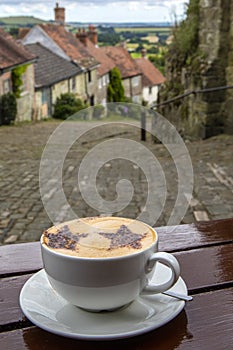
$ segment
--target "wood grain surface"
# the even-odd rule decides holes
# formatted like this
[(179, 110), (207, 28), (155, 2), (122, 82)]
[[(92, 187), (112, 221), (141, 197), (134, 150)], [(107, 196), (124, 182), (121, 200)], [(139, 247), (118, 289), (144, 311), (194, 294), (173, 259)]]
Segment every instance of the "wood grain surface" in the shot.
[(233, 316), (233, 306), (232, 302), (233, 288), (222, 291), (218, 291), (197, 295), (192, 302), (187, 304), (184, 310), (173, 320), (166, 325), (156, 330), (144, 335), (128, 339), (114, 341), (96, 342), (76, 340), (66, 338), (52, 334), (35, 327), (26, 328), (8, 332), (0, 333), (0, 339), (1, 349), (24, 350), (62, 350), (66, 349), (99, 350), (115, 349), (140, 350), (153, 350), (157, 349), (162, 350), (182, 349), (197, 350), (228, 350), (232, 348), (233, 338), (232, 326)]
[[(191, 294), (204, 289), (205, 291), (217, 289), (223, 286), (233, 286), (233, 277), (232, 260), (233, 244), (214, 247), (197, 249), (173, 254), (178, 258), (181, 268), (181, 275), (185, 282)], [(2, 308), (0, 325), (5, 323), (14, 322), (19, 322), (22, 318), (22, 313), (19, 307), (18, 299), (22, 286), (31, 275), (30, 273), (26, 275), (13, 277), (3, 278), (0, 285), (0, 299), (2, 303)]]
[(232, 348), (233, 340), (233, 231), (233, 219), (220, 220), (189, 225), (183, 225), (172, 227), (161, 227), (157, 229), (159, 236), (159, 250), (170, 251), (178, 258), (181, 268), (181, 275), (193, 297), (193, 301), (187, 303), (183, 311), (173, 320), (159, 329), (143, 335), (128, 339), (114, 341), (96, 342), (69, 339), (46, 332), (32, 325), (24, 316), (19, 305), (19, 297), (20, 291), (25, 282), (34, 273), (42, 268), (42, 263), (39, 242), (0, 246), (0, 305), (1, 309), (0, 326), (0, 350), (21, 350), (25, 349), (37, 350), (84, 349), (103, 350), (107, 349), (148, 350), (156, 349), (163, 350), (177, 349), (182, 350), (227, 350)]
[[(162, 250), (170, 252), (190, 249), (215, 245), (222, 243), (233, 243), (233, 220), (216, 220), (216, 221), (187, 225), (182, 225), (166, 227), (161, 227), (156, 229), (159, 235), (159, 250), (162, 251)], [(0, 246), (0, 258), (1, 262), (0, 267), (0, 277), (12, 274), (33, 272), (42, 268), (42, 263), (40, 249), (40, 242), (33, 242), (26, 244), (20, 244)]]

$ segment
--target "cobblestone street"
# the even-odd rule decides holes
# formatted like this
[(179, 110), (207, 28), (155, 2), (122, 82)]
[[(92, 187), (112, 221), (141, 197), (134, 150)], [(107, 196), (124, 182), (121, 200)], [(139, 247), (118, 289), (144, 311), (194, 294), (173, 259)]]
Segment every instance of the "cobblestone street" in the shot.
[[(26, 124), (0, 128), (0, 142), (1, 146), (0, 159), (0, 244), (15, 243), (38, 240), (43, 230), (52, 224), (46, 212), (40, 197), (39, 184), (39, 171), (41, 156), (44, 148), (49, 137), (60, 123), (56, 121), (48, 121), (34, 124)], [(91, 149), (117, 137), (132, 140), (141, 144), (153, 153), (160, 164), (166, 178), (166, 199), (165, 206), (158, 197), (158, 208), (154, 209), (162, 212), (154, 226), (161, 226), (166, 225), (174, 207), (177, 194), (177, 174), (175, 165), (170, 155), (163, 145), (153, 143), (149, 134), (146, 142), (140, 142), (140, 134), (139, 123), (135, 121), (135, 126), (123, 124), (108, 123), (104, 126), (98, 127), (99, 122), (72, 122), (76, 124), (73, 130), (77, 127), (84, 132), (87, 126), (91, 129), (76, 141), (67, 154), (63, 168), (63, 187), (68, 202), (78, 217), (98, 215), (102, 212), (94, 208), (85, 201), (80, 193), (79, 185), (88, 187), (88, 176), (92, 174), (99, 159), (89, 165), (86, 182), (78, 183), (78, 170), (83, 159)], [(233, 164), (232, 160), (233, 150), (233, 136), (227, 135), (221, 135), (202, 141), (186, 142), (192, 160), (194, 176), (194, 189), (189, 207), (181, 223), (190, 223), (204, 220), (229, 218), (233, 216)], [(101, 197), (105, 200), (112, 201), (116, 199), (116, 185), (119, 180), (126, 179), (131, 181), (135, 193), (131, 193), (129, 187), (126, 187), (125, 195), (132, 198), (127, 206), (112, 214), (129, 217), (137, 217), (145, 208), (148, 186), (146, 177), (138, 163), (139, 159), (127, 160), (123, 151), (122, 156), (107, 162), (100, 168), (96, 180), (96, 187)], [(66, 220), (66, 208), (61, 206), (59, 210), (58, 221)], [(54, 191), (47, 194), (49, 200), (54, 195)], [(48, 181), (53, 181), (53, 172), (51, 172)], [(101, 158), (104, 151), (100, 149)]]

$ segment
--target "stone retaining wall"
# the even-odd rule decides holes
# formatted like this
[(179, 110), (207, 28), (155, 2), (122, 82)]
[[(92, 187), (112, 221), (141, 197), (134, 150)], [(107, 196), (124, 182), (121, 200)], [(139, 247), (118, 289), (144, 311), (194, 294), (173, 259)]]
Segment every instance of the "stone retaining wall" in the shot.
[[(184, 67), (181, 72), (167, 72), (167, 79), (181, 76), (181, 82), (184, 87), (185, 92), (194, 90), (207, 89), (230, 85), (233, 85), (233, 0), (199, 0), (199, 45), (198, 49), (201, 54), (200, 63), (194, 74), (189, 67)], [(181, 133), (190, 138), (204, 138), (223, 133), (233, 133), (233, 89), (217, 91), (192, 95), (183, 99), (181, 103), (176, 106), (173, 104), (168, 107), (161, 109), (161, 113), (174, 123)], [(169, 67), (168, 70), (174, 70), (174, 67)]]

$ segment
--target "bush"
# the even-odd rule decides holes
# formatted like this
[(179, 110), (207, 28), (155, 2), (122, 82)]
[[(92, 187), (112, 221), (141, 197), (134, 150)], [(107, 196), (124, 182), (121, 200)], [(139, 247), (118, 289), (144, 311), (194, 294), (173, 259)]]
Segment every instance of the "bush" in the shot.
[(1, 96), (0, 97), (0, 125), (8, 125), (15, 120), (17, 113), (17, 107), (16, 98), (13, 93), (8, 92), (8, 93)]
[(58, 97), (54, 106), (54, 110), (53, 117), (58, 119), (62, 119), (64, 120), (81, 110), (87, 107), (87, 105), (83, 103), (82, 99), (77, 99), (75, 95), (72, 93), (63, 93), (59, 98)]

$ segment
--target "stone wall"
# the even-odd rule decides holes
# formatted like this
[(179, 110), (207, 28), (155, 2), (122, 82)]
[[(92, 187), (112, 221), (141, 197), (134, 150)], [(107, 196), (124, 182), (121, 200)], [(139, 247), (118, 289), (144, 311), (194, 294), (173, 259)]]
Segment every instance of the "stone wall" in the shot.
[(16, 121), (19, 122), (26, 121), (30, 121), (34, 119), (35, 106), (35, 102), (34, 93), (35, 95), (34, 86), (34, 65), (30, 64), (27, 68), (26, 72), (24, 73), (25, 77), (25, 82), (24, 91), (21, 92), (20, 96), (21, 97), (17, 99), (17, 112)]
[[(168, 67), (167, 78), (180, 80), (185, 92), (196, 90), (211, 89), (229, 85), (233, 85), (233, 0), (199, 0), (199, 42), (198, 51), (200, 54), (199, 65), (194, 72), (189, 66), (184, 66), (180, 72), (175, 72), (176, 68), (172, 66)], [(206, 138), (221, 133), (233, 133), (233, 89), (221, 89), (223, 90), (203, 93), (192, 94), (176, 103), (161, 109), (160, 112), (175, 124), (178, 129), (185, 137), (191, 138)]]

